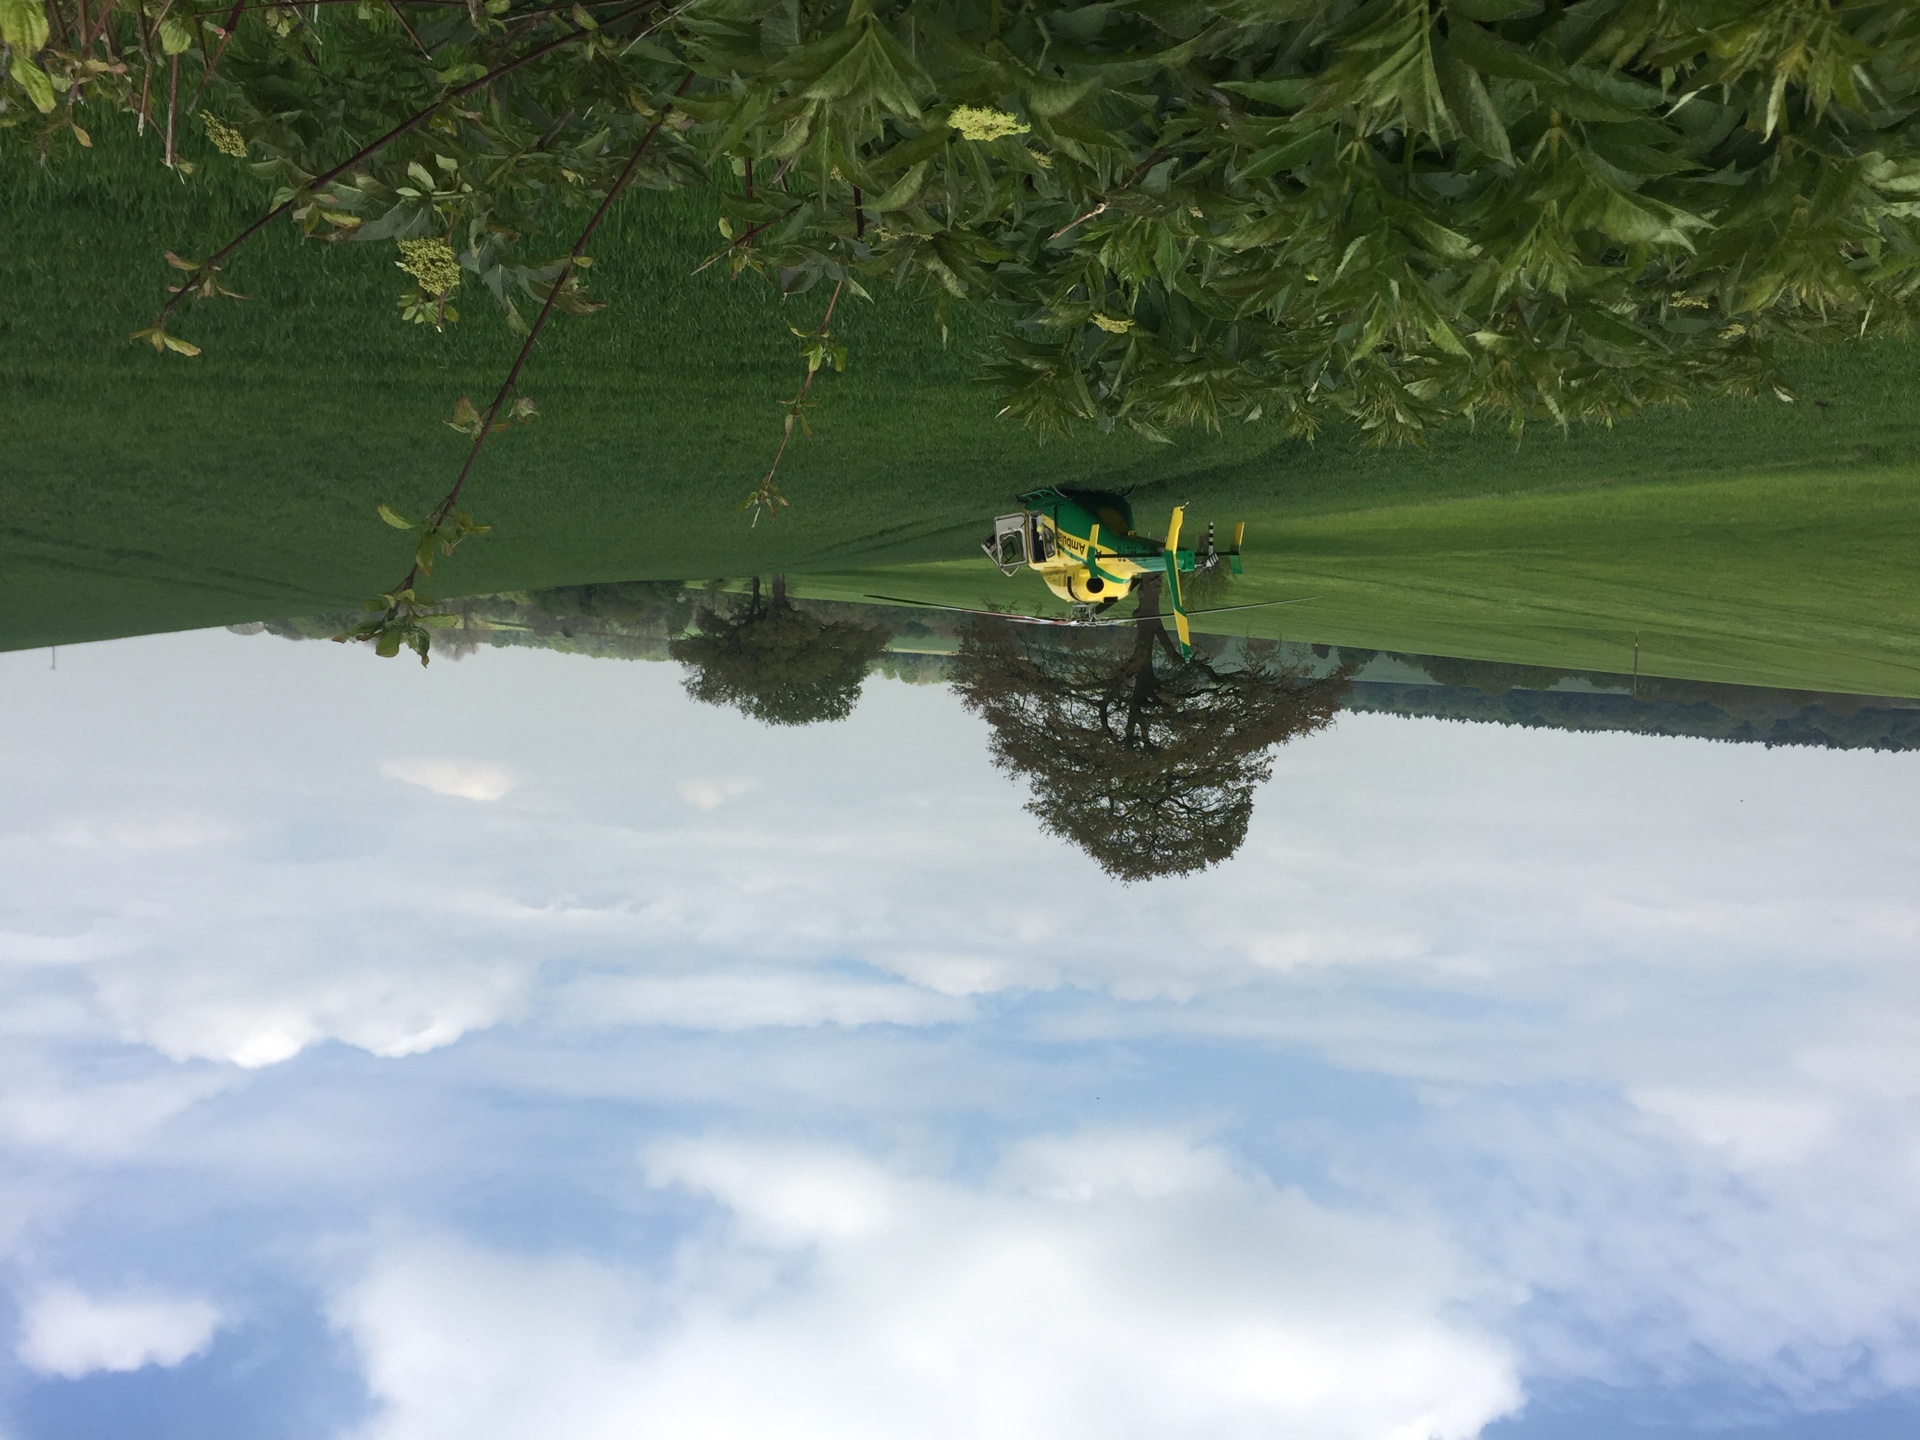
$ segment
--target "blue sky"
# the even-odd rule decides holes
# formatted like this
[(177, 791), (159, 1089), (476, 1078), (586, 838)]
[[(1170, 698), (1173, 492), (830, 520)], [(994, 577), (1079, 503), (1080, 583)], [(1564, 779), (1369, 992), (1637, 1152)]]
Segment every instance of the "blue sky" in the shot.
[(1920, 1415), (1920, 886), (1920, 760), (1354, 716), (1281, 752), (1241, 855), (1208, 875), (1123, 888), (1040, 830), (987, 758), (984, 730), (941, 689), (875, 681), (847, 724), (779, 732), (685, 700), (674, 667), (505, 650), (422, 671), (344, 647), (211, 632), (0, 657), (0, 1261), (10, 1302), (0, 1375), (0, 1436), (629, 1437), (1298, 1437), (1403, 1440), (1688, 1433), (1854, 1437), (1911, 1434)]

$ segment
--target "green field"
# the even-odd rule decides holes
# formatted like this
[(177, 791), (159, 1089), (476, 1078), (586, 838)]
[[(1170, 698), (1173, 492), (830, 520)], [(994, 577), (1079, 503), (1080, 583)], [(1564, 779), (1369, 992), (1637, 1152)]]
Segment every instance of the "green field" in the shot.
[[(1036, 585), (1002, 580), (973, 552), (985, 518), (1040, 482), (1132, 485), (1143, 526), (1158, 526), (1171, 502), (1251, 526), (1243, 598), (1314, 597), (1234, 627), (1298, 639), (1582, 668), (1627, 669), (1637, 633), (1644, 673), (1905, 695), (1920, 689), (1920, 345), (1843, 346), (1794, 358), (1791, 377), (1803, 403), (1730, 402), (1646, 416), (1612, 431), (1446, 434), (1428, 450), (1363, 451), (1338, 434), (1309, 447), (1253, 425), (1163, 448), (1123, 435), (1045, 442), (994, 418), (992, 396), (968, 382), (989, 335), (977, 322), (943, 347), (927, 319), (886, 296), (844, 312), (852, 368), (816, 386), (815, 438), (797, 442), (781, 472), (794, 509), (752, 531), (734, 507), (766, 468), (799, 367), (786, 320), (810, 327), (825, 296), (780, 302), (759, 282), (690, 272), (717, 240), (703, 197), (639, 194), (624, 202), (596, 250), (595, 285), (609, 309), (555, 326), (526, 377), (544, 420), (491, 441), (468, 498), (495, 530), (435, 575), (449, 595), (613, 579), (734, 576), (787, 569), (802, 593), (1040, 602)], [(466, 319), (445, 335), (399, 323), (390, 247), (304, 243), (288, 228), (265, 235), (229, 272), (250, 300), (202, 307), (176, 328), (208, 349), (199, 360), (163, 359), (125, 339), (151, 316), (168, 274), (159, 252), (205, 253), (245, 220), (262, 191), (209, 152), (185, 182), (159, 167), (153, 147), (100, 120), (93, 152), (66, 152), (44, 169), (9, 131), (0, 160), (0, 649), (333, 610), (385, 587), (404, 567), (404, 540), (377, 522), (375, 503), (423, 510), (457, 470), (466, 440), (441, 424), (459, 395), (490, 396), (516, 345), (484, 296), (462, 296)]]
[[(1249, 535), (1247, 573), (1231, 600), (1301, 599), (1301, 603), (1221, 617), (1218, 628), (1271, 637), (1553, 666), (1794, 688), (1920, 696), (1920, 488), (1911, 469), (1848, 473), (1760, 472), (1736, 479), (1555, 489), (1317, 513), (1293, 513), (1274, 503), (1240, 507), (1268, 521)], [(1011, 582), (971, 561), (951, 561), (858, 574), (813, 577), (808, 593), (843, 599), (872, 593), (1047, 608), (1038, 582)], [(1202, 511), (1232, 512), (1224, 499)]]

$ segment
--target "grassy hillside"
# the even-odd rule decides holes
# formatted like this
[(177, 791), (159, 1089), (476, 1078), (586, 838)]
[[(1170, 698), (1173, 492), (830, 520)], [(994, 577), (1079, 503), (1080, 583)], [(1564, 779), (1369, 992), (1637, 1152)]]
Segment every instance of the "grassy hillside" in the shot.
[[(852, 369), (817, 386), (816, 438), (796, 443), (782, 474), (795, 508), (752, 531), (733, 507), (763, 471), (799, 370), (785, 320), (813, 324), (823, 295), (781, 303), (756, 282), (690, 273), (717, 238), (701, 196), (634, 195), (595, 247), (604, 314), (558, 324), (526, 378), (546, 418), (492, 441), (469, 497), (496, 529), (437, 575), (448, 594), (615, 579), (797, 572), (814, 593), (1038, 600), (971, 557), (985, 520), (1017, 490), (1048, 481), (1132, 485), (1146, 526), (1176, 500), (1252, 525), (1247, 597), (1314, 595), (1310, 604), (1251, 614), (1249, 630), (1373, 647), (1621, 670), (1639, 631), (1644, 672), (1903, 694), (1920, 693), (1920, 410), (1920, 347), (1838, 347), (1794, 360), (1802, 404), (1727, 402), (1569, 435), (1448, 432), (1427, 451), (1362, 451), (1337, 434), (1309, 447), (1255, 425), (1158, 448), (1124, 435), (1045, 444), (994, 417), (991, 396), (967, 383), (988, 335), (976, 325), (944, 347), (923, 317), (888, 297), (844, 312)], [(309, 245), (287, 229), (264, 236), (230, 273), (252, 300), (203, 307), (178, 328), (208, 348), (199, 360), (162, 359), (124, 339), (150, 316), (168, 274), (159, 252), (204, 253), (244, 221), (260, 191), (211, 152), (184, 183), (105, 118), (92, 125), (97, 149), (42, 166), (9, 135), (0, 145), (0, 648), (327, 610), (371, 594), (403, 568), (403, 542), (372, 516), (377, 501), (417, 510), (441, 493), (465, 441), (440, 423), (461, 393), (490, 394), (515, 345), (482, 296), (461, 297), (468, 318), (444, 336), (399, 323), (390, 247)]]

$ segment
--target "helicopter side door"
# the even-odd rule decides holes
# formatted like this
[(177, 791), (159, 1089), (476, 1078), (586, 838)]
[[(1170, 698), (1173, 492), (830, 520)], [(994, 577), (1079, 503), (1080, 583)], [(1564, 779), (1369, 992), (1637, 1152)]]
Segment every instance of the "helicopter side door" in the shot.
[(982, 543), (982, 549), (1004, 576), (1012, 577), (1030, 558), (1031, 516), (1027, 511), (995, 517), (993, 534)]

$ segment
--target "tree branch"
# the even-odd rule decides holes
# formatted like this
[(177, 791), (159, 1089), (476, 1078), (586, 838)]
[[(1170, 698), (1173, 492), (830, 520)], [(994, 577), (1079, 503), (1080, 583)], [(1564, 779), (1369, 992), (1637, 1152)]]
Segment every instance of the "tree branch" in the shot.
[[(268, 224), (293, 208), (302, 194), (310, 194), (385, 148), (389, 144), (418, 127), (449, 103), (481, 89), (521, 67), (592, 32), (576, 30), (544, 43), (466, 84), (449, 91), (337, 165), (299, 187), (289, 199), (269, 210), (197, 268), (203, 274), (217, 267)], [(185, 283), (166, 301), (154, 323), (159, 327), (184, 298), (197, 287)], [(612, 23), (658, 4), (661, 0), (640, 0), (605, 23)]]
[[(774, 479), (785, 450), (790, 442), (796, 423), (799, 423), (805, 400), (816, 377), (825, 366), (824, 362), (810, 368), (797, 395), (789, 408), (781, 440), (769, 469), (757, 488), (738, 509), (753, 508), (753, 525), (757, 526), (757, 522), (763, 512), (772, 515), (777, 505), (787, 503), (774, 487)], [(844, 276), (835, 287), (816, 335), (824, 337), (828, 331), (834, 310), (846, 283)]]
[[(514, 388), (520, 374), (586, 246), (637, 169), (653, 138), (672, 112), (670, 103), (654, 120), (613, 185), (573, 245), (507, 375), (482, 419), (465, 461), (453, 485), (427, 521), (427, 530), (435, 530), (450, 516), (500, 412)], [(419, 563), (415, 563), (398, 589), (408, 589), (419, 574)], [(687, 90), (695, 75), (690, 71), (675, 93), (676, 98)]]

